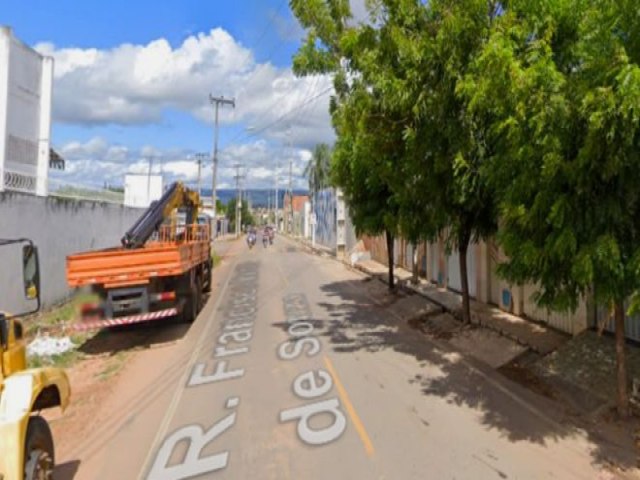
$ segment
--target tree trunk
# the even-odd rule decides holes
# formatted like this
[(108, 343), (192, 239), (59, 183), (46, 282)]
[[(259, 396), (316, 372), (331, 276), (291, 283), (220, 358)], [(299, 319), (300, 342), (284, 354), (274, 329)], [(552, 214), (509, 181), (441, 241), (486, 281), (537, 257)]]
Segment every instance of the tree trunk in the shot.
[(461, 242), (459, 246), (459, 257), (461, 278), (462, 296), (462, 308), (463, 322), (466, 324), (470, 323), (471, 318), (470, 315), (470, 306), (468, 282), (467, 261), (468, 240)]
[(630, 415), (629, 402), (627, 383), (626, 358), (625, 353), (625, 324), (624, 326), (625, 315), (624, 302), (617, 302), (614, 310), (615, 324), (615, 329), (616, 351), (617, 368), (618, 412), (621, 418), (626, 418)]
[(412, 264), (412, 283), (416, 286), (419, 282), (418, 267), (419, 256), (418, 258), (418, 245), (414, 243), (412, 246), (413, 247)]
[(394, 289), (394, 237), (392, 233), (388, 230), (384, 233), (386, 233), (386, 237), (388, 256), (388, 283), (389, 289)]

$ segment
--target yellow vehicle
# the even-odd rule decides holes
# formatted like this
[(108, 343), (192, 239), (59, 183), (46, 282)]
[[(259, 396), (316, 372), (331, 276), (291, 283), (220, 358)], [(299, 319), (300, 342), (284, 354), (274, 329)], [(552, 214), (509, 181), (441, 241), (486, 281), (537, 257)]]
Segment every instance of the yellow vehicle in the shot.
[(51, 479), (55, 462), (53, 440), (49, 426), (45, 419), (38, 414), (41, 410), (60, 406), (64, 410), (69, 403), (70, 393), (69, 381), (64, 371), (58, 368), (46, 368), (26, 369), (26, 347), (23, 335), (23, 327), (17, 317), (37, 312), (40, 308), (39, 277), (39, 267), (37, 249), (29, 239), (0, 240), (0, 247), (12, 245), (16, 248), (22, 245), (22, 259), (24, 294), (26, 299), (37, 303), (35, 310), (12, 316), (0, 312), (0, 480), (20, 480)]

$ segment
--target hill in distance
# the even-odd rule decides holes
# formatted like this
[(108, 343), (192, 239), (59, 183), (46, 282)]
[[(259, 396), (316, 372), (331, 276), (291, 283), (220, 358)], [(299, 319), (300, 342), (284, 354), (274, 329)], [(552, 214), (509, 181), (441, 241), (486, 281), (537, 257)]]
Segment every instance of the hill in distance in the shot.
[[(263, 207), (265, 208), (269, 206), (273, 207), (275, 196), (275, 190), (255, 189), (248, 189), (243, 191), (243, 197), (250, 200), (252, 207)], [(236, 189), (217, 189), (217, 197), (223, 204), (227, 204), (231, 199), (235, 199), (237, 194)], [(278, 205), (282, 207), (286, 190), (279, 190), (278, 195)], [(308, 195), (308, 190), (294, 189), (293, 194), (296, 195)], [(202, 197), (211, 197), (211, 189), (206, 189), (202, 188)]]

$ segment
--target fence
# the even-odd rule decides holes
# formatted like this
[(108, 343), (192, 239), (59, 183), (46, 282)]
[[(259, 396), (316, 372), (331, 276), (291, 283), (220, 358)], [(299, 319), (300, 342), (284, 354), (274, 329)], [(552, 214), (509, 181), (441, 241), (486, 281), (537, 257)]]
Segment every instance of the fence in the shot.
[(48, 182), (49, 196), (78, 200), (85, 200), (101, 202), (106, 202), (121, 205), (124, 203), (124, 191), (105, 188), (104, 187), (73, 183), (63, 179), (54, 177), (49, 177)]

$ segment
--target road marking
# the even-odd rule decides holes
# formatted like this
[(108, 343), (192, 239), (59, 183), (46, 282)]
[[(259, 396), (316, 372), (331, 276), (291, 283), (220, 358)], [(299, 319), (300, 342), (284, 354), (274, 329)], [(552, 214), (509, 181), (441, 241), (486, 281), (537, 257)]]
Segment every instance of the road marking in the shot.
[[(186, 383), (194, 365), (202, 349), (205, 339), (209, 338), (209, 334), (215, 323), (212, 318), (209, 318), (207, 323), (204, 327), (203, 331), (187, 364), (184, 373), (181, 377), (171, 403), (168, 408), (153, 441), (143, 464), (138, 478), (143, 480), (153, 456), (156, 452), (156, 446), (165, 439), (169, 425), (175, 414), (177, 408), (184, 392)], [(231, 267), (226, 279), (213, 308), (212, 315), (214, 319), (228, 286), (235, 270), (235, 263)]]
[(324, 362), (326, 367), (333, 379), (341, 399), (359, 435), (368, 456), (371, 457), (374, 455), (374, 448), (369, 436), (353, 405), (350, 400), (348, 395), (337, 374), (329, 358), (325, 355)]

